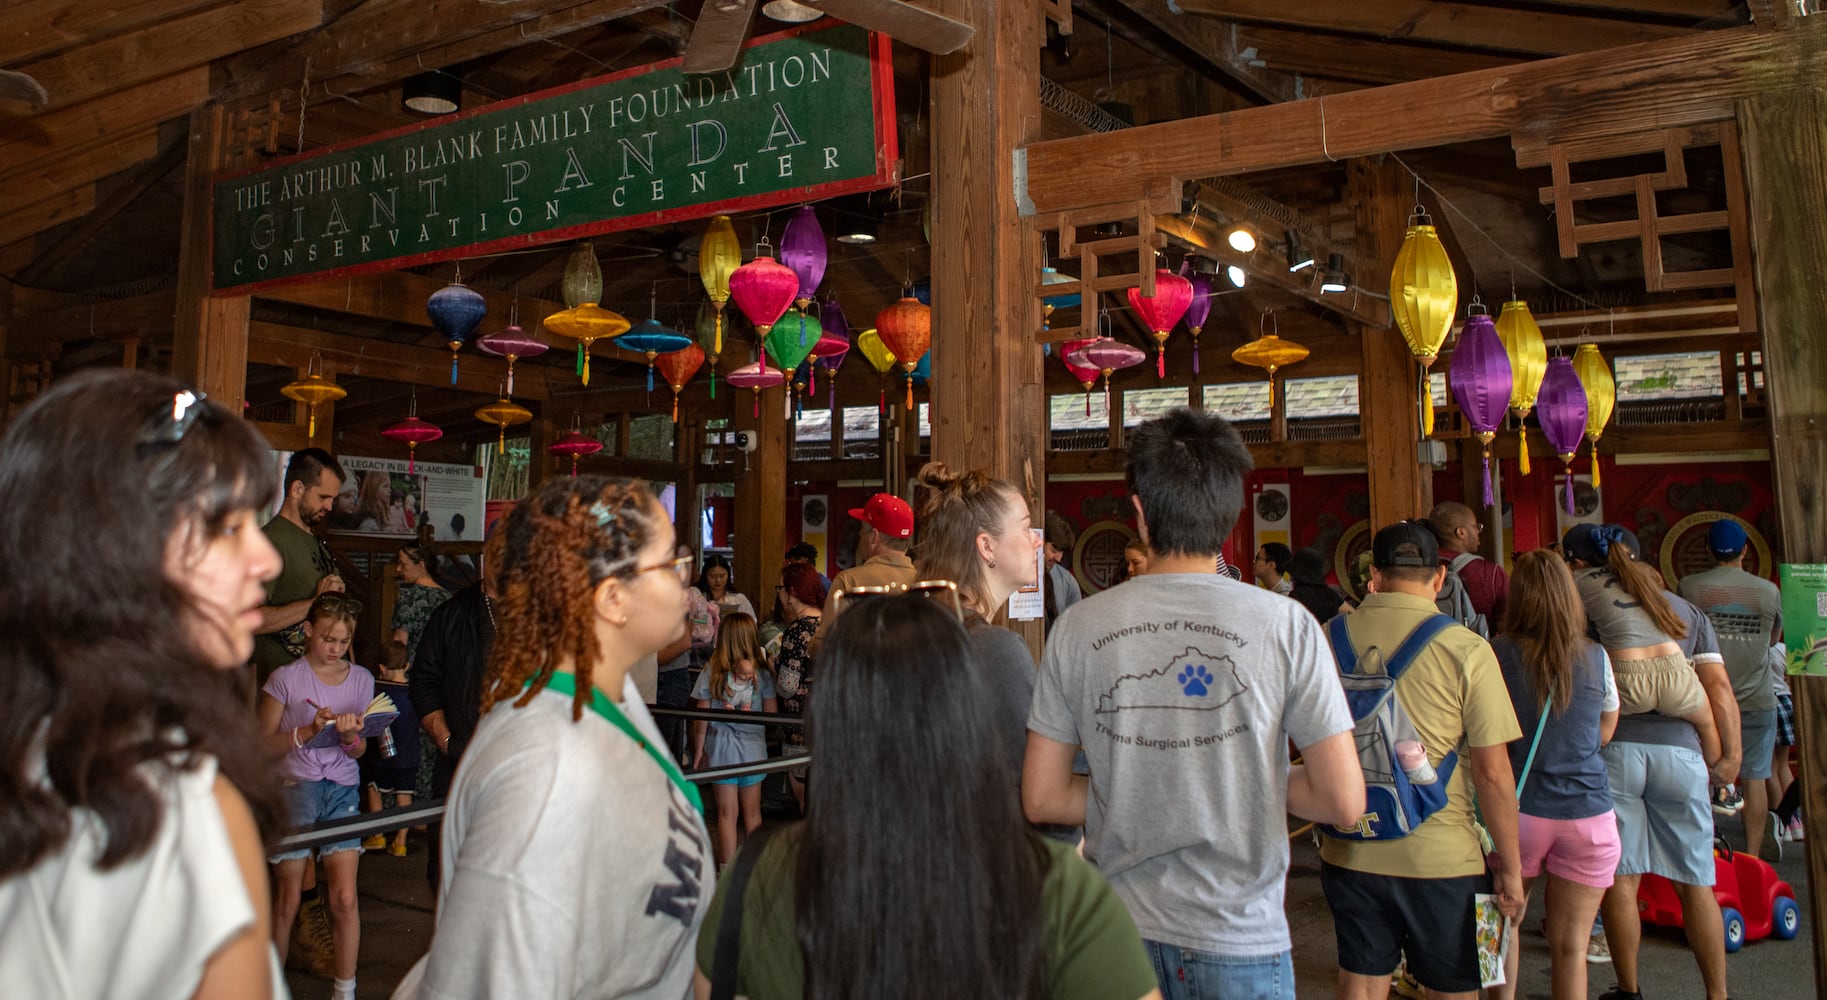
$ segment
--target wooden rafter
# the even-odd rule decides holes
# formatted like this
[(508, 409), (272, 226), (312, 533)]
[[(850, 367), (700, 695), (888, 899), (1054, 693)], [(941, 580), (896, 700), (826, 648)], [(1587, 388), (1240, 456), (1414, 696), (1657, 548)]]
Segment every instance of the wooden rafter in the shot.
[(42, 279), (56, 265), (80, 250), (126, 209), (137, 201), (146, 191), (176, 168), (185, 158), (187, 144), (180, 139), (170, 142), (162, 153), (129, 180), (109, 193), (106, 198), (87, 213), (81, 224), (62, 235), (56, 243), (42, 250), (29, 268), (21, 274), (21, 281), (31, 283)]
[(209, 68), (199, 67), (57, 111), (8, 122), (0, 131), (0, 181), (8, 181), (43, 160), (74, 156), (124, 133), (186, 114), (209, 97)]
[(1475, 48), (1549, 56), (1599, 50), (1679, 36), (1686, 29), (1563, 12), (1548, 13), (1432, 0), (1308, 0), (1302, 3), (1288, 3), (1283, 0), (1178, 0), (1183, 10), (1241, 21), (1276, 24), (1385, 38), (1452, 44)]
[(25, 61), (176, 18), (227, 2), (223, 0), (125, 0), (121, 3), (98, 0), (9, 0), (0, 3), (0, 21), (6, 22), (7, 30), (0, 34), (0, 66), (14, 66)]
[(1304, 80), (1297, 74), (1288, 74), (1254, 64), (1240, 53), (1235, 26), (1207, 17), (1191, 16), (1175, 10), (1168, 0), (1118, 0), (1121, 8), (1182, 43), (1196, 53), (1207, 67), (1234, 82), (1263, 101), (1274, 103), (1318, 96), (1325, 91)]
[(1234, 46), (1238, 57), (1265, 70), (1382, 85), (1498, 67), (1516, 62), (1517, 57), (1420, 44), (1407, 40), (1375, 39), (1246, 24), (1235, 29)]

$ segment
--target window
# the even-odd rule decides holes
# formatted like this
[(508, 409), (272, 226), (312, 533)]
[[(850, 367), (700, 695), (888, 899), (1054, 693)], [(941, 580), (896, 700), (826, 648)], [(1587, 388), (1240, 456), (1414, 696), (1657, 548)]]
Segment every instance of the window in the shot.
[(1360, 413), (1359, 381), (1356, 375), (1333, 376), (1283, 380), (1285, 416), (1290, 420), (1356, 416)]
[(1095, 390), (1089, 393), (1079, 392), (1052, 395), (1049, 399), (1049, 428), (1053, 431), (1108, 430), (1109, 424), (1108, 400), (1101, 391)]
[(674, 441), (676, 429), (668, 414), (653, 414), (634, 417), (631, 421), (629, 440), (628, 457), (667, 461), (674, 459)]
[(1214, 384), (1203, 386), (1203, 405), (1205, 410), (1233, 422), (1266, 421), (1270, 418), (1269, 391), (1266, 380), (1250, 382)]
[(930, 417), (930, 403), (921, 401), (918, 405), (918, 436), (923, 439), (929, 438), (931, 434)]
[(799, 442), (827, 442), (831, 440), (832, 430), (831, 409), (808, 409), (802, 411), (794, 422), (794, 441)]
[(1438, 410), (1447, 406), (1449, 397), (1447, 383), (1447, 376), (1445, 372), (1436, 371), (1429, 374), (1430, 395), (1433, 407)]
[(847, 406), (842, 410), (843, 428), (843, 458), (878, 458), (881, 453), (881, 424), (877, 406)]
[(1719, 352), (1702, 351), (1664, 354), (1616, 357), (1614, 363), (1617, 402), (1621, 404), (1670, 400), (1718, 398), (1724, 396)]
[(1130, 428), (1164, 415), (1174, 407), (1187, 405), (1190, 397), (1190, 388), (1184, 386), (1172, 387), (1158, 387), (1123, 391), (1124, 427)]

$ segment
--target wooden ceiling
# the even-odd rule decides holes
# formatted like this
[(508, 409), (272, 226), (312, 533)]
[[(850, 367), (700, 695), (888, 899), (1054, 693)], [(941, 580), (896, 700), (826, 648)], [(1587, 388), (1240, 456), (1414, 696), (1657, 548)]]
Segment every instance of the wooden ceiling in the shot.
[[(700, 3), (647, 0), (0, 0), (0, 67), (43, 85), (44, 103), (0, 73), (0, 272), (13, 286), (5, 354), (59, 364), (114, 363), (129, 336), (155, 361), (170, 339), (168, 303), (175, 280), (188, 112), (213, 99), (247, 111), (254, 157), (281, 157), (425, 120), (401, 108), (401, 81), (429, 69), (461, 73), (466, 108), (669, 58), (682, 52)], [(1041, 73), (1083, 99), (1127, 108), (1139, 124), (1494, 67), (1783, 17), (1777, 0), (1533, 0), (1526, 2), (1395, 0), (1075, 0), (1072, 35), (1050, 28)], [(1520, 169), (1506, 143), (1417, 152), (1404, 160), (1430, 187), (1420, 197), (1449, 231), (1454, 258), (1488, 302), (1508, 296), (1512, 285), (1544, 307), (1566, 298), (1543, 281), (1608, 305), (1655, 301), (1642, 287), (1642, 262), (1628, 242), (1587, 246), (1571, 261), (1556, 253), (1555, 222), (1537, 191), (1549, 182), (1547, 168)], [(871, 316), (929, 267), (922, 217), (928, 183), (926, 56), (897, 45), (895, 64), (904, 183), (871, 202), (884, 215), (881, 241), (866, 249), (835, 244), (826, 286), (855, 320)], [(398, 347), (439, 348), (422, 317), (422, 290), (449, 279), (450, 264), (256, 297), (257, 322)], [(696, 225), (600, 236), (594, 242), (609, 280), (603, 301), (638, 319), (653, 300), (662, 321), (688, 323), (702, 294), (695, 270)], [(1277, 208), (1295, 211), (1327, 243), (1349, 250), (1354, 239), (1342, 164), (1238, 179)], [(568, 247), (560, 245), (464, 262), (463, 279), (498, 303), (555, 301)], [(1240, 332), (1267, 306), (1328, 315), (1285, 289), (1253, 287), (1223, 310)], [(357, 423), (388, 423), (397, 392), (379, 392), (344, 415)], [(1696, 234), (1674, 240), (1668, 253), (1704, 262), (1721, 252), (1717, 238)], [(632, 387), (644, 378), (640, 366), (624, 360), (603, 367), (609, 387)], [(744, 240), (782, 227), (779, 211), (736, 221)], [(1274, 267), (1281, 234), (1271, 231), (1249, 265), (1261, 272)], [(439, 410), (456, 414), (482, 393), (440, 389)], [(1721, 184), (1699, 164), (1692, 198), (1707, 201)], [(250, 380), (250, 401), (266, 396), (271, 372)], [(537, 364), (567, 365), (556, 350)]]

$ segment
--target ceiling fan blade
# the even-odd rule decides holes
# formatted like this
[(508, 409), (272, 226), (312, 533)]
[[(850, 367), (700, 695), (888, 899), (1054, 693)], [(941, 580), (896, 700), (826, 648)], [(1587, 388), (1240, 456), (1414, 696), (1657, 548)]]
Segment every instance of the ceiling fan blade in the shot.
[(799, 0), (808, 6), (824, 11), (844, 21), (888, 35), (896, 40), (936, 54), (950, 53), (966, 45), (975, 33), (972, 25), (903, 0)]
[(759, 3), (755, 0), (706, 0), (689, 40), (681, 68), (687, 74), (719, 73), (731, 69), (738, 60)]

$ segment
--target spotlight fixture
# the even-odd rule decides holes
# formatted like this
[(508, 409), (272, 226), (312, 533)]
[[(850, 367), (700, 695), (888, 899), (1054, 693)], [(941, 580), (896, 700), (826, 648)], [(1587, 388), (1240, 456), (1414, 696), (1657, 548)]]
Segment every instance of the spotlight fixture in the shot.
[(460, 73), (454, 71), (434, 70), (408, 77), (402, 84), (402, 104), (407, 109), (424, 115), (441, 115), (456, 112), (461, 105), (462, 79)]
[(802, 23), (812, 21), (824, 16), (824, 12), (793, 0), (768, 0), (762, 7), (762, 13), (773, 20), (789, 23)]
[(1246, 274), (1240, 266), (1234, 265), (1228, 265), (1226, 272), (1227, 278), (1232, 285), (1237, 288), (1244, 288), (1246, 281)]
[(848, 245), (867, 245), (877, 242), (879, 230), (879, 218), (866, 195), (832, 205), (837, 222), (833, 240)]
[(1202, 256), (1194, 255), (1191, 257), (1193, 273), (1215, 277), (1221, 270), (1217, 261)]
[(1231, 229), (1227, 236), (1227, 241), (1231, 248), (1240, 253), (1249, 253), (1255, 250), (1256, 244), (1256, 239), (1254, 235), (1247, 227), (1237, 226)]
[(1315, 261), (1312, 252), (1303, 246), (1297, 234), (1290, 228), (1285, 234), (1287, 241), (1286, 259), (1290, 273), (1298, 272), (1314, 265)]
[(1345, 263), (1343, 255), (1339, 253), (1329, 254), (1327, 266), (1322, 275), (1322, 281), (1320, 287), (1321, 292), (1342, 292), (1349, 289), (1351, 282), (1350, 276), (1344, 271)]

